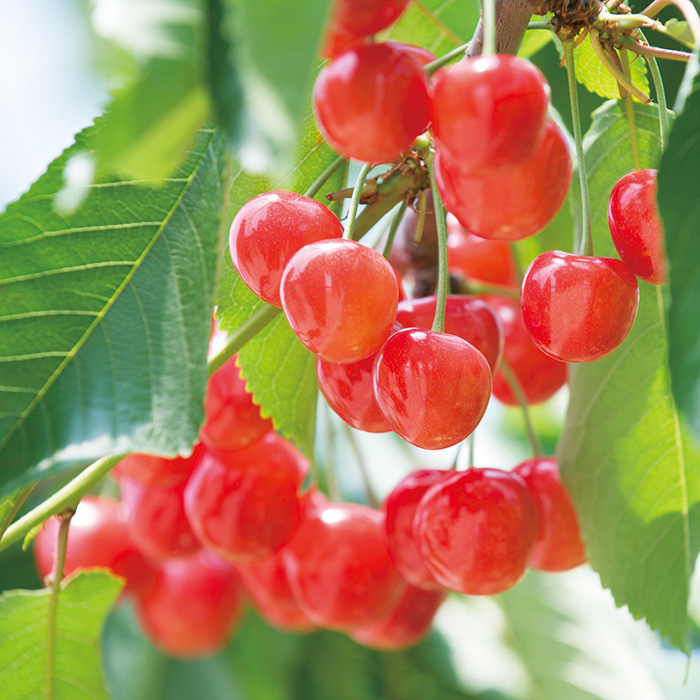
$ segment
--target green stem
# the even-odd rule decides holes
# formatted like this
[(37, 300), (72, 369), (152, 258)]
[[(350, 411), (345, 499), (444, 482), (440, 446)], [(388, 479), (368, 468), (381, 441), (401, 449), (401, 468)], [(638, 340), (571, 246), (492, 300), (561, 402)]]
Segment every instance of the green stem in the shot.
[(482, 21), (484, 33), (484, 38), (482, 52), (482, 56), (489, 56), (496, 53), (496, 17), (495, 4), (494, 0), (480, 0)]
[(660, 70), (656, 58), (652, 56), (645, 56), (652, 78), (658, 106), (659, 122), (661, 146), (662, 153), (665, 148), (667, 142), (669, 130), (669, 124), (668, 111), (665, 90)]
[(465, 57), (465, 52), (470, 44), (463, 44), (440, 57), (425, 66), (425, 70), (428, 75), (431, 75), (443, 66), (455, 60), (460, 59)]
[(472, 431), (468, 438), (469, 451), (468, 454), (468, 467), (470, 468), (474, 466), (475, 456), (475, 431)]
[(593, 250), (589, 193), (581, 127), (577, 87), (574, 62), (574, 46), (573, 41), (567, 41), (563, 43), (569, 90), (574, 136), (576, 147), (579, 182), (580, 182), (582, 217), (582, 229), (583, 233), (581, 243), (580, 254), (592, 256)]
[[(628, 91), (625, 101), (626, 113), (630, 135), (630, 139), (633, 156), (633, 161), (637, 170), (641, 169), (641, 164), (636, 126), (636, 119), (634, 105), (632, 95)], [(620, 50), (620, 59), (624, 74), (628, 77), (631, 75), (628, 51), (624, 48)]]
[(346, 162), (346, 158), (343, 156), (338, 156), (318, 177), (305, 192), (305, 196), (312, 198), (315, 197), (323, 186), (342, 164)]
[(526, 397), (521, 385), (515, 373), (505, 359), (502, 358), (500, 368), (504, 375), (516, 398), (521, 409), (526, 429), (532, 452), (534, 457), (539, 457), (542, 453), (542, 449), (540, 441), (537, 435), (532, 422)]
[(387, 238), (383, 251), (383, 256), (388, 259), (397, 231), (406, 209), (406, 204), (404, 200), (398, 207), (397, 211), (392, 219)]
[(414, 238), (414, 242), (417, 246), (421, 242), (424, 230), (427, 210), (427, 204), (425, 190), (420, 190), (418, 194), (419, 204), (419, 214)]
[(432, 154), (427, 161), (430, 177), (438, 239), (438, 277), (436, 310), (432, 330), (444, 333), (446, 299), (449, 292), (449, 275), (448, 271), (446, 214), (435, 178)]
[(335, 454), (334, 447), (334, 432), (330, 420), (332, 419), (330, 407), (327, 407), (327, 414), (326, 454), (326, 468), (325, 473), (328, 493), (331, 500), (335, 502), (340, 502), (340, 496), (336, 476)]
[(354, 231), (356, 218), (363, 187), (369, 173), (373, 166), (371, 163), (365, 163), (360, 170), (354, 189), (352, 197), (350, 201), (345, 230), (343, 238), (348, 240), (352, 240)]
[(0, 539), (1, 539), (7, 528), (9, 526), (24, 502), (33, 489), (33, 485), (22, 491), (18, 492), (13, 501), (12, 500), (12, 505), (0, 522)]
[(374, 509), (378, 509), (380, 504), (372, 488), (366, 468), (354, 434), (349, 426), (344, 421), (342, 424), (346, 437), (348, 443), (350, 447), (358, 467), (363, 483), (368, 505)]
[(641, 102), (646, 104), (650, 102), (650, 97), (636, 87), (613, 62), (607, 54), (601, 45), (598, 32), (592, 29), (589, 33), (591, 45), (598, 58), (606, 69), (615, 79), (619, 84), (637, 98)]

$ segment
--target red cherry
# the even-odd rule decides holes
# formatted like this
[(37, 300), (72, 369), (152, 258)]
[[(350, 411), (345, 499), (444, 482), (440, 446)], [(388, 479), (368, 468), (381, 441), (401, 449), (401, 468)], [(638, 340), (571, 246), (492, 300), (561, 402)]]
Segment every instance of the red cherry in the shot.
[(536, 511), (523, 480), (517, 475), (494, 469), (472, 469), (458, 472), (436, 484), (428, 490), (419, 504), (415, 518), (414, 531), (427, 567), (431, 570), (438, 581), (448, 588), (467, 595), (492, 595), (503, 592), (517, 583), (524, 575), (536, 534)]
[[(116, 501), (98, 497), (85, 497), (80, 502), (70, 522), (64, 570), (64, 577), (78, 570), (98, 568), (106, 569), (126, 580), (124, 592), (137, 594), (145, 591), (152, 582), (152, 573), (130, 539), (124, 520), (124, 507)], [(60, 522), (56, 516), (46, 521), (34, 540), (34, 553), (36, 566), (42, 580), (54, 575), (56, 560)]]
[(551, 120), (545, 124), (543, 136), (533, 154), (519, 165), (483, 174), (466, 174), (459, 170), (459, 163), (440, 150), (436, 152), (434, 164), (437, 184), (446, 207), (470, 233), (484, 238), (511, 241), (520, 240), (538, 233), (552, 220), (565, 201), (572, 175), (572, 164), (567, 143), (560, 129)]
[[(540, 71), (529, 61), (509, 55), (493, 55), (470, 58), (438, 71), (433, 78), (432, 87), (433, 106), (432, 115), (433, 132), (440, 150), (457, 167), (471, 173), (518, 165), (531, 156), (541, 139), (550, 93), (546, 80)], [(503, 196), (488, 205), (504, 206), (507, 200)]]
[(316, 200), (291, 192), (277, 190), (261, 194), (245, 204), (236, 215), (230, 228), (229, 247), (234, 266), (245, 283), (254, 293), (268, 303), (278, 307), (282, 306), (279, 290), (280, 282), (284, 268), (292, 256), (305, 245), (312, 242), (336, 237), (341, 238), (343, 234), (343, 227), (338, 218), (325, 206)]
[(121, 501), (126, 507), (125, 521), (131, 539), (136, 547), (144, 554), (153, 560), (162, 560), (193, 552), (201, 548), (190, 527), (185, 515), (183, 499), (184, 484), (164, 489), (150, 487), (123, 476), (120, 482), (121, 492)]
[[(475, 297), (464, 295), (448, 295), (446, 300), (445, 323), (445, 332), (460, 337), (472, 345), (484, 355), (492, 371), (500, 361), (503, 343), (502, 334), (498, 318), (491, 308), (483, 301)], [(418, 299), (406, 300), (399, 303), (397, 311), (397, 322), (404, 327), (431, 328), (437, 304), (437, 296), (430, 296)]]
[(377, 401), (387, 422), (397, 434), (414, 445), (427, 449), (440, 449), (456, 444), (467, 437), (479, 423), (486, 409), (491, 391), (491, 372), (487, 361), (479, 351), (463, 339), (453, 335), (414, 328), (408, 328), (392, 335), (378, 354), (374, 371), (374, 384)]
[(629, 333), (637, 314), (639, 293), (636, 277), (621, 260), (571, 254), (559, 251), (549, 251), (536, 258), (525, 273), (521, 293), (521, 310), (524, 323), (532, 339), (539, 348), (551, 357), (567, 362), (588, 362), (602, 358), (619, 346)]
[(484, 239), (469, 233), (461, 225), (453, 215), (448, 215), (447, 220), (448, 236), (447, 240), (448, 252), (448, 265), (451, 272), (459, 274), (470, 280), (474, 280), (514, 288), (519, 287), (517, 267), (510, 244), (505, 241)]
[[(518, 300), (494, 295), (490, 295), (483, 298), (494, 309), (500, 321), (504, 339), (504, 347), (503, 358), (516, 376), (524, 393), (528, 404), (536, 404), (545, 401), (555, 394), (567, 381), (567, 365), (544, 354), (533, 342), (523, 322)], [(493, 395), (506, 405), (518, 406), (518, 400), (502, 370), (498, 370), (493, 379)]]
[(274, 433), (268, 433), (264, 438), (250, 446), (234, 452), (209, 451), (204, 455), (189, 481), (184, 494), (185, 510), (192, 529), (204, 546), (218, 556), (234, 563), (254, 562), (272, 556), (290, 540), (299, 523), (299, 508), (297, 492), (309, 468), (308, 461), (288, 442)]
[(169, 655), (184, 658), (193, 658), (209, 655), (223, 648), (242, 615), (242, 602), (234, 568), (202, 551), (194, 554), (164, 562), (156, 573), (155, 584), (150, 592), (138, 600), (136, 610), (145, 633), (156, 647)]
[(374, 34), (387, 27), (397, 20), (409, 5), (410, 0), (334, 0), (330, 14), (329, 24), (331, 29), (358, 36), (365, 36)]
[(119, 462), (112, 473), (118, 480), (122, 477), (126, 477), (141, 484), (155, 488), (172, 488), (184, 483), (188, 478), (195, 465), (203, 453), (204, 447), (200, 444), (196, 444), (190, 457), (172, 459), (139, 453), (133, 453), (128, 455)]
[(408, 648), (423, 640), (430, 631), (435, 614), (446, 597), (446, 591), (426, 590), (408, 585), (402, 597), (387, 616), (373, 624), (352, 630), (349, 635), (361, 644), (376, 649), (386, 651), (396, 651)]
[(346, 157), (368, 162), (392, 161), (403, 151), (410, 147), (413, 142), (427, 127), (430, 116), (430, 101), (426, 75), (421, 65), (410, 53), (382, 44), (374, 44), (352, 49), (340, 55), (321, 71), (314, 86), (313, 101), (317, 124), (330, 146)]
[(398, 299), (398, 288), (394, 271), (380, 253), (355, 241), (341, 239), (317, 242), (306, 246), (293, 256), (286, 268), (282, 279), (281, 292), (284, 311), (295, 334), (308, 349), (329, 362), (355, 362), (375, 353), (390, 334), (395, 318)]
[(388, 41), (384, 43), (393, 49), (406, 52), (414, 57), (424, 67), (438, 58), (430, 51), (424, 48), (423, 47), (396, 41)]
[(207, 446), (214, 449), (224, 451), (238, 450), (259, 440), (273, 428), (269, 419), (263, 419), (260, 414), (260, 408), (253, 403), (251, 394), (246, 391), (246, 384), (240, 375), (240, 371), (234, 362), (238, 359), (234, 356), (215, 372), (208, 381), (205, 403), (205, 422), (200, 431), (200, 439)]
[(414, 520), (416, 510), (421, 499), (428, 489), (453, 473), (442, 470), (432, 469), (421, 469), (413, 472), (400, 481), (388, 496), (383, 506), (386, 516), (387, 541), (392, 558), (397, 568), (408, 583), (423, 589), (442, 590), (442, 586), (436, 581), (434, 576), (426, 567), (414, 536)]
[(530, 459), (518, 465), (513, 471), (525, 481), (537, 513), (537, 534), (529, 564), (532, 568), (547, 571), (565, 571), (580, 565), (586, 562), (585, 546), (581, 539), (578, 518), (568, 493), (560, 479), (558, 465), (556, 459), (548, 457)]
[(608, 221), (615, 248), (623, 261), (637, 277), (653, 284), (665, 284), (667, 280), (666, 260), (664, 246), (664, 232), (656, 201), (656, 170), (647, 169), (634, 171), (624, 176), (617, 182), (610, 195), (608, 207)]
[(402, 592), (404, 584), (393, 564), (387, 547), (383, 514), (362, 505), (345, 503), (337, 503), (311, 513), (305, 518), (292, 542), (284, 550), (284, 561), (291, 587), (300, 606), (317, 625), (328, 628), (344, 630), (372, 623), (386, 614)]

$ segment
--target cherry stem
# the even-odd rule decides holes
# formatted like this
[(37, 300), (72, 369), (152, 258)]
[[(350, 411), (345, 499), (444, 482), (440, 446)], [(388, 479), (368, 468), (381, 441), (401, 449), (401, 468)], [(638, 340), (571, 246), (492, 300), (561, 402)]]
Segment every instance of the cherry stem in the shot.
[(427, 204), (425, 190), (420, 190), (418, 194), (419, 204), (419, 217), (417, 222), (414, 240), (415, 245), (419, 244), (422, 239), (425, 224), (427, 209)]
[[(630, 134), (630, 139), (633, 157), (633, 161), (637, 170), (641, 169), (641, 164), (636, 126), (636, 117), (632, 94), (628, 92), (625, 101), (626, 113)], [(620, 50), (620, 58), (622, 67), (625, 75), (629, 77), (631, 73), (628, 51), (624, 48)]]
[(383, 256), (388, 259), (390, 254), (397, 231), (406, 209), (406, 204), (404, 200), (398, 207), (395, 214), (392, 219), (387, 238), (383, 251)]
[(577, 162), (581, 196), (582, 222), (582, 239), (579, 254), (593, 256), (593, 250), (590, 207), (587, 174), (581, 128), (576, 75), (574, 61), (574, 42), (570, 40), (561, 43), (564, 49), (570, 99), (574, 137), (576, 146)]
[(354, 189), (352, 197), (350, 201), (345, 230), (343, 238), (347, 240), (353, 240), (354, 227), (361, 196), (365, 181), (374, 164), (365, 162), (360, 170)]
[(700, 40), (700, 17), (691, 0), (654, 0), (647, 8), (639, 14), (654, 18), (661, 10), (670, 5), (675, 5), (683, 14), (693, 35), (694, 40), (697, 45)]
[(496, 13), (494, 0), (480, 0), (481, 10), (481, 19), (484, 30), (484, 38), (482, 48), (481, 55), (486, 56), (494, 55), (496, 52)]
[(61, 513), (57, 547), (56, 566), (49, 599), (48, 620), (48, 625), (46, 641), (47, 645), (46, 649), (47, 659), (46, 665), (47, 675), (47, 689), (46, 696), (47, 700), (53, 700), (55, 693), (54, 679), (55, 675), (55, 655), (56, 621), (60, 589), (65, 563), (69, 525), (75, 509), (71, 508)]
[(438, 276), (436, 310), (432, 330), (444, 333), (446, 301), (449, 290), (449, 276), (448, 267), (446, 213), (435, 178), (432, 153), (425, 162), (429, 170), (432, 191), (437, 232), (438, 246)]
[(11, 505), (7, 512), (3, 516), (0, 520), (0, 537), (1, 539), (6, 530), (33, 489), (33, 485), (19, 492), (14, 496), (9, 496), (7, 500), (11, 500)]
[(533, 425), (526, 397), (521, 385), (516, 375), (506, 360), (502, 358), (500, 368), (504, 374), (516, 398), (521, 409), (530, 445), (534, 457), (541, 456), (542, 452), (541, 444)]
[(340, 502), (340, 497), (336, 475), (336, 469), (334, 447), (335, 447), (334, 432), (333, 428), (330, 422), (332, 420), (331, 409), (327, 405), (327, 417), (328, 417), (326, 441), (326, 467), (325, 471), (328, 494), (331, 500), (335, 502)]
[(343, 421), (342, 425), (348, 443), (350, 447), (358, 467), (363, 483), (368, 505), (375, 509), (379, 509), (379, 501), (372, 488), (362, 455), (360, 451), (354, 434), (350, 426)]
[(468, 467), (470, 468), (474, 466), (475, 458), (475, 430), (468, 437), (468, 443), (469, 447), (468, 456)]
[(623, 36), (618, 38), (619, 43), (626, 48), (635, 53), (647, 57), (654, 57), (681, 62), (687, 63), (693, 55), (691, 53), (651, 46), (642, 43), (628, 36)]
[(343, 156), (338, 156), (318, 177), (310, 186), (303, 195), (311, 198), (315, 197), (324, 185), (342, 164), (346, 162), (346, 158)]
[(650, 98), (642, 91), (633, 84), (610, 58), (602, 46), (600, 40), (598, 31), (592, 29), (589, 33), (592, 48), (603, 65), (619, 84), (632, 94), (641, 102), (646, 104), (650, 102)]
[(468, 47), (469, 43), (461, 45), (433, 61), (429, 63), (424, 67), (427, 74), (431, 75), (443, 66), (455, 60), (463, 58)]
[(648, 64), (654, 85), (658, 106), (661, 149), (663, 151), (667, 143), (669, 128), (669, 119), (665, 91), (661, 74), (656, 59), (652, 57), (644, 57)]

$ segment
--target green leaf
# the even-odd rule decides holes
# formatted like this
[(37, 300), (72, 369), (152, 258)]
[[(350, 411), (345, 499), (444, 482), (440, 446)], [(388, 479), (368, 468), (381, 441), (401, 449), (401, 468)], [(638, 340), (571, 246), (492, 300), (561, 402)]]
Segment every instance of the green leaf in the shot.
[[(589, 40), (585, 40), (574, 50), (575, 60), (575, 71), (577, 79), (582, 84), (590, 91), (604, 97), (616, 99), (620, 97), (618, 84), (613, 76), (607, 71), (594, 51)], [(637, 60), (632, 60), (630, 66), (632, 83), (646, 94), (649, 94), (646, 63), (640, 57)]]
[(695, 78), (695, 89), (686, 100), (684, 110), (674, 123), (667, 148), (660, 163), (658, 175), (658, 202), (664, 224), (670, 271), (669, 348), (673, 393), (678, 406), (683, 413), (696, 438), (700, 440), (700, 315), (698, 311), (700, 303), (700, 270), (697, 263), (698, 237), (700, 230), (700, 202), (697, 196), (700, 180), (697, 173), (697, 164), (700, 157), (700, 140), (698, 136), (698, 125), (700, 118), (700, 77)]
[[(103, 572), (79, 573), (63, 584), (59, 596), (56, 619), (55, 658), (54, 680), (56, 700), (107, 699), (98, 653), (101, 630), (106, 616), (112, 606), (121, 587), (120, 581)], [(47, 678), (47, 628), (50, 592), (45, 589), (37, 591), (13, 591), (0, 596), (0, 684), (3, 700), (26, 700), (45, 697)]]
[[(517, 55), (524, 58), (530, 58), (550, 43), (553, 39), (553, 32), (547, 29), (532, 29), (526, 31), (522, 42)], [(545, 18), (538, 16), (533, 16), (532, 21), (541, 21)]]
[[(558, 449), (562, 473), (576, 505), (591, 564), (600, 574), (604, 586), (610, 588), (618, 605), (627, 605), (635, 618), (645, 617), (649, 625), (682, 649), (688, 649), (689, 626), (687, 613), (690, 577), (698, 550), (698, 512), (700, 504), (700, 453), (691, 445), (679, 420), (670, 390), (662, 289), (640, 282), (640, 304), (637, 318), (628, 339), (611, 355), (592, 363), (570, 366), (571, 397), (565, 429)], [(624, 102), (608, 102), (595, 112), (593, 124), (584, 141), (589, 178), (596, 255), (615, 255), (607, 224), (607, 202), (612, 187), (622, 175), (634, 169)], [(643, 167), (655, 167), (660, 155), (657, 114), (655, 107), (635, 104), (640, 159)]]
[(50, 165), (46, 173), (0, 217), (0, 407), (0, 494), (9, 493), (53, 471), (106, 455), (134, 449), (167, 455), (189, 452), (202, 420), (218, 223), (222, 199), (222, 140), (211, 130), (202, 131), (171, 179), (149, 184), (103, 179), (89, 188), (89, 194), (75, 214), (59, 215), (51, 207), (56, 193), (61, 189), (64, 164), (73, 154), (87, 150), (87, 143), (97, 126), (78, 135), (75, 145)]
[(670, 18), (665, 24), (667, 32), (672, 35), (681, 42), (688, 48), (692, 50), (694, 46), (694, 40), (692, 32), (687, 21), (680, 20), (676, 18)]

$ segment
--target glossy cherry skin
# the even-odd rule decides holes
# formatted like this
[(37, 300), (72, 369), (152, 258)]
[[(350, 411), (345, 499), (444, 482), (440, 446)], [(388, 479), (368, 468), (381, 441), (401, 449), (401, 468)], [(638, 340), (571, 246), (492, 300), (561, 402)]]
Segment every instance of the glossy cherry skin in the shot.
[(132, 453), (123, 458), (116, 466), (113, 474), (118, 481), (121, 477), (126, 477), (132, 480), (154, 488), (172, 488), (186, 482), (195, 465), (203, 453), (204, 447), (200, 444), (196, 444), (190, 457), (173, 459), (138, 453)]
[[(498, 318), (491, 308), (483, 301), (475, 297), (464, 295), (448, 295), (446, 300), (445, 321), (445, 332), (462, 338), (472, 345), (483, 354), (493, 372), (500, 361), (503, 344), (502, 334)], [(431, 328), (437, 304), (437, 296), (428, 296), (423, 298), (401, 301), (397, 310), (397, 322), (404, 327)]]
[[(523, 322), (519, 302), (515, 299), (488, 294), (484, 299), (497, 315), (501, 324), (504, 340), (503, 358), (516, 376), (523, 391), (528, 404), (532, 405), (545, 401), (555, 394), (567, 381), (567, 365), (544, 354), (533, 342)], [(518, 399), (501, 369), (493, 377), (493, 395), (504, 404), (515, 406), (519, 405)]]
[(375, 353), (390, 334), (395, 319), (398, 300), (398, 287), (394, 271), (380, 253), (354, 241), (342, 239), (323, 241), (306, 246), (293, 256), (285, 270), (281, 285), (283, 308), (288, 321), (300, 341), (316, 355), (330, 362), (356, 362)]
[(330, 14), (329, 24), (332, 29), (359, 36), (365, 36), (374, 34), (394, 23), (408, 7), (410, 0), (334, 0)]
[(387, 616), (373, 624), (352, 630), (349, 636), (362, 645), (382, 651), (398, 651), (413, 646), (423, 640), (431, 630), (433, 619), (438, 609), (446, 597), (446, 591), (426, 590), (408, 584), (403, 595)]
[(121, 492), (121, 501), (126, 507), (125, 521), (130, 537), (136, 547), (145, 555), (154, 560), (162, 560), (191, 553), (202, 547), (190, 528), (184, 509), (183, 497), (184, 483), (174, 487), (165, 489), (150, 487), (123, 476), (120, 482)]
[(272, 429), (271, 420), (261, 418), (259, 407), (253, 403), (252, 394), (246, 391), (246, 383), (240, 375), (240, 369), (235, 365), (235, 355), (215, 372), (209, 379), (205, 402), (205, 422), (200, 431), (200, 439), (208, 447), (222, 451), (238, 450), (259, 440)]
[(580, 565), (586, 562), (585, 545), (581, 538), (578, 518), (568, 493), (560, 479), (557, 459), (550, 457), (530, 459), (518, 465), (513, 471), (525, 481), (537, 513), (537, 533), (529, 564), (531, 568), (547, 571), (565, 571)]
[[(511, 167), (521, 163), (533, 154), (542, 136), (550, 92), (546, 80), (540, 71), (530, 62), (514, 56), (495, 55), (470, 58), (440, 70), (434, 75), (432, 85), (432, 128), (440, 151), (461, 170), (474, 174), (498, 168)], [(498, 202), (504, 204), (504, 197)]]
[(150, 592), (137, 601), (136, 612), (146, 636), (163, 652), (172, 656), (184, 658), (195, 658), (209, 655), (223, 648), (236, 626), (243, 612), (243, 604), (234, 567), (200, 550), (196, 553), (164, 562), (157, 571), (155, 584)]
[(234, 452), (221, 452), (209, 451), (202, 459), (187, 485), (184, 496), (186, 513), (193, 531), (205, 547), (221, 558), (234, 563), (255, 562), (271, 556), (281, 549), (291, 538), (299, 524), (299, 507), (297, 492), (308, 470), (308, 461), (288, 442), (274, 433), (269, 433), (264, 438), (250, 446)]
[(366, 162), (379, 162), (392, 161), (403, 151), (409, 148), (413, 142), (427, 127), (430, 117), (430, 101), (426, 75), (423, 68), (413, 55), (384, 44), (372, 44), (349, 50), (336, 58), (320, 72), (314, 85), (313, 104), (319, 130), (333, 148), (344, 156)]
[[(152, 572), (130, 538), (126, 527), (124, 506), (114, 500), (97, 497), (83, 497), (70, 522), (64, 570), (64, 577), (78, 570), (98, 568), (106, 569), (125, 580), (125, 592), (138, 594), (147, 589), (152, 582)], [(52, 517), (45, 522), (34, 541), (34, 558), (40, 577), (44, 580), (54, 575), (60, 523), (58, 517)]]
[(426, 564), (439, 582), (447, 588), (468, 595), (492, 595), (503, 592), (517, 583), (525, 573), (528, 561), (536, 536), (536, 511), (523, 480), (517, 475), (494, 469), (472, 469), (458, 472), (430, 488), (419, 503), (414, 522), (414, 532)]
[(461, 275), (467, 279), (514, 288), (519, 287), (518, 273), (513, 253), (510, 245), (507, 241), (485, 239), (469, 233), (457, 220), (452, 214), (447, 216), (447, 227), (448, 265), (450, 272)]
[(476, 428), (485, 411), (491, 394), (491, 373), (488, 363), (481, 352), (458, 336), (410, 327), (392, 335), (378, 354), (374, 370), (374, 386), (378, 405), (391, 428), (407, 442), (426, 449), (441, 449), (461, 442)]
[(656, 170), (645, 169), (633, 171), (622, 177), (613, 188), (608, 202), (608, 221), (614, 245), (620, 257), (638, 278), (653, 284), (665, 284), (667, 280), (667, 268), (664, 245), (664, 231), (656, 200)]
[(430, 570), (426, 567), (414, 536), (414, 521), (416, 510), (420, 501), (429, 488), (446, 477), (451, 476), (452, 472), (435, 469), (420, 469), (411, 473), (401, 480), (387, 497), (382, 507), (386, 515), (387, 540), (391, 556), (399, 571), (409, 584), (426, 590), (442, 590), (443, 586), (438, 583)]
[(279, 290), (280, 282), (284, 268), (292, 256), (307, 243), (332, 238), (342, 238), (343, 227), (339, 220), (326, 206), (311, 198), (291, 192), (278, 190), (262, 194), (247, 202), (236, 215), (231, 226), (229, 236), (229, 248), (234, 266), (245, 283), (254, 293), (268, 303), (278, 307), (282, 306)]
[(549, 251), (539, 256), (531, 263), (523, 279), (521, 291), (521, 310), (524, 323), (533, 341), (540, 349), (551, 357), (567, 362), (590, 362), (606, 356), (620, 345), (627, 336), (636, 317), (639, 300), (639, 291), (636, 278), (621, 260), (571, 254), (560, 251)]
[(343, 630), (369, 624), (387, 614), (402, 592), (404, 584), (392, 561), (387, 547), (383, 514), (365, 506), (347, 503), (336, 503), (314, 512), (304, 519), (294, 540), (284, 550), (284, 561), (290, 584), (299, 605), (313, 622), (322, 627)]
[(572, 175), (572, 163), (567, 143), (560, 129), (551, 120), (545, 124), (543, 136), (533, 154), (517, 166), (485, 174), (465, 174), (459, 170), (459, 164), (448, 155), (438, 150), (434, 161), (436, 181), (446, 207), (469, 232), (483, 238), (508, 241), (517, 241), (538, 233), (552, 220), (565, 201)]

